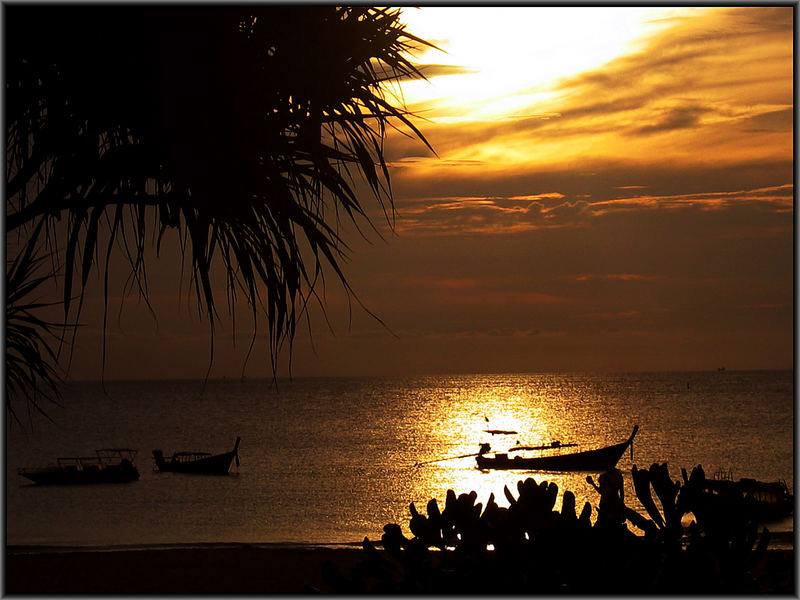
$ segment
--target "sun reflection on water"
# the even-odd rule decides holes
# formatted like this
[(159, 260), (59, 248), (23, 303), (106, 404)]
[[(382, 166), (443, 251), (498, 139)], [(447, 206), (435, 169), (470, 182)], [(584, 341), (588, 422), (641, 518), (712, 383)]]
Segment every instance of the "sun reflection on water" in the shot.
[[(475, 377), (472, 386), (434, 389), (420, 410), (415, 425), (415, 437), (420, 445), (419, 465), (414, 470), (410, 495), (419, 510), (423, 510), (428, 500), (435, 498), (442, 509), (448, 489), (458, 494), (474, 491), (479, 495), (477, 501), (485, 505), (491, 494), (499, 506), (509, 506), (503, 487), (508, 488), (514, 497), (518, 496), (517, 483), (530, 477), (539, 483), (546, 481), (555, 483), (560, 488), (555, 508), (560, 511), (564, 490), (570, 490), (575, 494), (579, 513), (586, 501), (595, 506), (599, 500), (595, 491), (587, 482), (585, 473), (478, 470), (475, 458), (481, 443), (490, 443), (492, 451), (503, 452), (516, 445), (543, 445), (556, 441), (581, 444), (579, 450), (587, 450), (622, 441), (630, 434), (627, 423), (613, 423), (604, 418), (593, 402), (597, 395), (586, 389), (564, 389), (558, 379), (540, 379), (535, 389), (527, 387), (507, 378)], [(501, 430), (515, 433), (492, 434), (488, 430)], [(398, 522), (407, 524), (407, 515), (401, 515)], [(630, 467), (624, 457), (619, 466)]]

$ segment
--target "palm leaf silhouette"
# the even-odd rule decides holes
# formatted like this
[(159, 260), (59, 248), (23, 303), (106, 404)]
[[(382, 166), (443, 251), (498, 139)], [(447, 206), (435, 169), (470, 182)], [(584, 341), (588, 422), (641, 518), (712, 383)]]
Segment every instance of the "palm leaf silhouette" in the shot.
[(60, 376), (56, 368), (57, 354), (53, 347), (63, 339), (63, 332), (68, 326), (63, 323), (54, 323), (39, 316), (39, 311), (55, 303), (40, 301), (36, 294), (40, 292), (43, 285), (50, 281), (51, 275), (42, 268), (49, 256), (38, 253), (38, 241), (39, 227), (12, 261), (7, 259), (6, 278), (6, 400), (8, 413), (16, 423), (22, 423), (13, 399), (25, 398), (27, 407), (47, 416), (45, 404), (58, 404)]
[(371, 7), (145, 6), (49, 6), (45, 8), (17, 5), (6, 10), (7, 232), (26, 233), (41, 225), (46, 249), (62, 264), (61, 295), (65, 323), (80, 316), (88, 277), (94, 268), (103, 270), (107, 299), (110, 257), (121, 249), (131, 268), (126, 290), (135, 290), (147, 301), (147, 246), (161, 250), (166, 235), (176, 235), (201, 317), (208, 318), (212, 344), (218, 313), (216, 266), (224, 273), (229, 313), (240, 296), (249, 303), (256, 324), (265, 319), (273, 374), (280, 349), (294, 338), (297, 323), (329, 271), (358, 302), (341, 267), (349, 249), (339, 234), (341, 221), (372, 225), (356, 192), (355, 180), (363, 178), (391, 224), (394, 214), (388, 166), (382, 145), (389, 127), (403, 128), (432, 149), (403, 107), (387, 94), (384, 83), (421, 75), (407, 57), (411, 50), (427, 43), (406, 32), (398, 10)]

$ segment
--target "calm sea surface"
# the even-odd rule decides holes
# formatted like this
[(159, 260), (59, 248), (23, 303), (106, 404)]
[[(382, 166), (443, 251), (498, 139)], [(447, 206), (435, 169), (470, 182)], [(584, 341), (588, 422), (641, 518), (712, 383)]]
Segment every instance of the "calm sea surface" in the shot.
[[(581, 507), (588, 500), (594, 508), (600, 499), (581, 474), (477, 471), (473, 457), (413, 466), (417, 462), (476, 452), (481, 441), (500, 451), (519, 441), (531, 445), (556, 440), (579, 443), (584, 450), (626, 440), (635, 423), (641, 427), (634, 444), (634, 463), (643, 468), (654, 462), (668, 462), (673, 479), (680, 479), (680, 469), (702, 464), (707, 474), (732, 469), (734, 476), (786, 481), (793, 488), (794, 427), (793, 376), (792, 371), (592, 375), (570, 374), (470, 375), (399, 378), (298, 379), (281, 383), (277, 392), (270, 381), (113, 382), (72, 384), (64, 393), (63, 408), (51, 409), (52, 423), (34, 415), (32, 431), (7, 422), (6, 544), (81, 546), (184, 544), (222, 542), (327, 544), (379, 540), (385, 523), (398, 523), (408, 535), (409, 503), (415, 502), (421, 510), (431, 497), (443, 502), (448, 488), (458, 493), (476, 490), (482, 502), (491, 494), (504, 506), (503, 485), (516, 492), (516, 482), (527, 477), (559, 484), (559, 507), (564, 489), (573, 490)], [(18, 467), (43, 466), (59, 456), (91, 455), (96, 448), (136, 447), (141, 480), (129, 484), (82, 486), (34, 486), (17, 474)], [(224, 452), (231, 448), (237, 435), (242, 437), (238, 472), (228, 478), (153, 472), (151, 450)], [(626, 476), (626, 499), (636, 500), (630, 481), (631, 457), (627, 452), (618, 465)], [(490, 437), (483, 429), (517, 430), (519, 435)], [(792, 530), (792, 519), (770, 526), (774, 530)]]

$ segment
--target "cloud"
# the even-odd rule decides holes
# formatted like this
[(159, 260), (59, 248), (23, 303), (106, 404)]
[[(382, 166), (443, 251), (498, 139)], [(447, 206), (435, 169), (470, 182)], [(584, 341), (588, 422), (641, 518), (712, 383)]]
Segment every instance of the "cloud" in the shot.
[(651, 195), (611, 199), (592, 203), (591, 210), (595, 215), (604, 214), (608, 209), (625, 210), (655, 209), (664, 210), (691, 207), (697, 207), (708, 210), (725, 208), (745, 204), (763, 204), (777, 212), (784, 212), (793, 209), (793, 184), (726, 192), (717, 192), (695, 193), (659, 196)]
[(699, 106), (692, 104), (670, 108), (662, 111), (656, 115), (656, 122), (628, 131), (629, 134), (638, 135), (647, 135), (669, 131), (692, 128), (700, 124), (702, 116), (713, 111), (708, 108)]
[(407, 81), (430, 80), (436, 77), (444, 76), (461, 75), (475, 73), (476, 69), (471, 67), (447, 64), (414, 64), (420, 74), (418, 75), (403, 75), (396, 79), (402, 82)]
[[(597, 188), (593, 194), (577, 194), (573, 191), (501, 196), (453, 196), (410, 198), (397, 202), (397, 232), (402, 235), (422, 236), (429, 235), (492, 235), (571, 227), (576, 228), (592, 226), (594, 220), (611, 214), (647, 211), (709, 211), (732, 210), (766, 211), (775, 214), (792, 213), (794, 193), (792, 184), (745, 189), (720, 191), (712, 187), (709, 191), (672, 194), (660, 193), (658, 180), (646, 186), (624, 186), (626, 194), (620, 197), (618, 186), (610, 185)], [(653, 193), (646, 194), (634, 193), (649, 188)]]
[(589, 281), (645, 281), (649, 282), (663, 280), (663, 276), (652, 276), (628, 273), (611, 274), (597, 273), (592, 274), (588, 273), (572, 275), (563, 275), (563, 279), (580, 282)]
[(464, 66), (443, 64), (425, 64), (421, 65), (416, 65), (418, 69), (426, 79), (441, 76), (467, 74), (477, 72), (477, 69)]
[[(431, 121), (422, 127), (442, 160), (431, 159), (416, 163), (418, 175), (447, 168), (469, 167), (468, 160), (481, 165), (487, 173), (549, 165), (562, 165), (585, 159), (653, 163), (666, 160), (691, 164), (701, 156), (709, 164), (782, 158), (792, 162), (793, 108), (793, 84), (792, 7), (743, 7), (709, 9), (671, 20), (672, 26), (647, 40), (636, 52), (617, 58), (597, 69), (558, 80), (548, 89), (517, 90), (511, 99), (531, 96), (532, 102), (493, 119), (470, 118), (469, 113), (459, 114), (450, 121), (438, 118), (435, 106), (430, 110)], [(414, 151), (407, 141), (398, 140), (396, 159)]]
[(508, 308), (512, 306), (522, 306), (526, 307), (548, 305), (557, 305), (571, 302), (568, 298), (561, 297), (547, 293), (532, 291), (486, 290), (481, 292), (466, 294), (457, 294), (447, 299), (448, 305), (464, 305), (488, 308), (492, 307), (499, 308)]
[(441, 277), (418, 275), (405, 277), (401, 283), (403, 286), (414, 287), (422, 287), (438, 289), (457, 290), (464, 290), (473, 289), (485, 285), (485, 281), (474, 278)]
[(756, 115), (748, 118), (744, 124), (745, 131), (753, 133), (758, 132), (782, 132), (792, 130), (795, 113), (794, 108), (786, 108)]
[(556, 192), (501, 197), (435, 197), (407, 200), (397, 207), (397, 229), (401, 234), (422, 235), (443, 235), (472, 233), (491, 234), (518, 232), (546, 228), (567, 226), (574, 223), (570, 216), (583, 212), (589, 206), (584, 200), (566, 201), (563, 194)]
[(605, 321), (616, 320), (624, 320), (641, 317), (642, 313), (637, 310), (627, 310), (624, 311), (609, 313), (596, 312), (589, 315), (592, 319)]

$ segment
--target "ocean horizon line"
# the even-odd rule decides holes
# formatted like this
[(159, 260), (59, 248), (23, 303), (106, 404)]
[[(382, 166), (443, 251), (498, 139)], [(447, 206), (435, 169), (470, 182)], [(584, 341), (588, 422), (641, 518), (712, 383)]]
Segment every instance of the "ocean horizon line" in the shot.
[(715, 369), (669, 369), (663, 370), (641, 369), (619, 370), (594, 370), (590, 369), (562, 370), (469, 372), (391, 374), (310, 375), (282, 376), (275, 378), (271, 376), (223, 376), (206, 378), (201, 376), (195, 377), (170, 377), (162, 378), (156, 377), (136, 379), (127, 378), (109, 379), (98, 378), (65, 379), (63, 384), (101, 383), (153, 383), (176, 382), (224, 382), (247, 381), (275, 381), (287, 383), (305, 380), (350, 380), (449, 377), (481, 376), (580, 375), (615, 376), (626, 375), (669, 374), (704, 374), (716, 372), (727, 373), (787, 373), (794, 372), (794, 368), (730, 368), (720, 367)]

